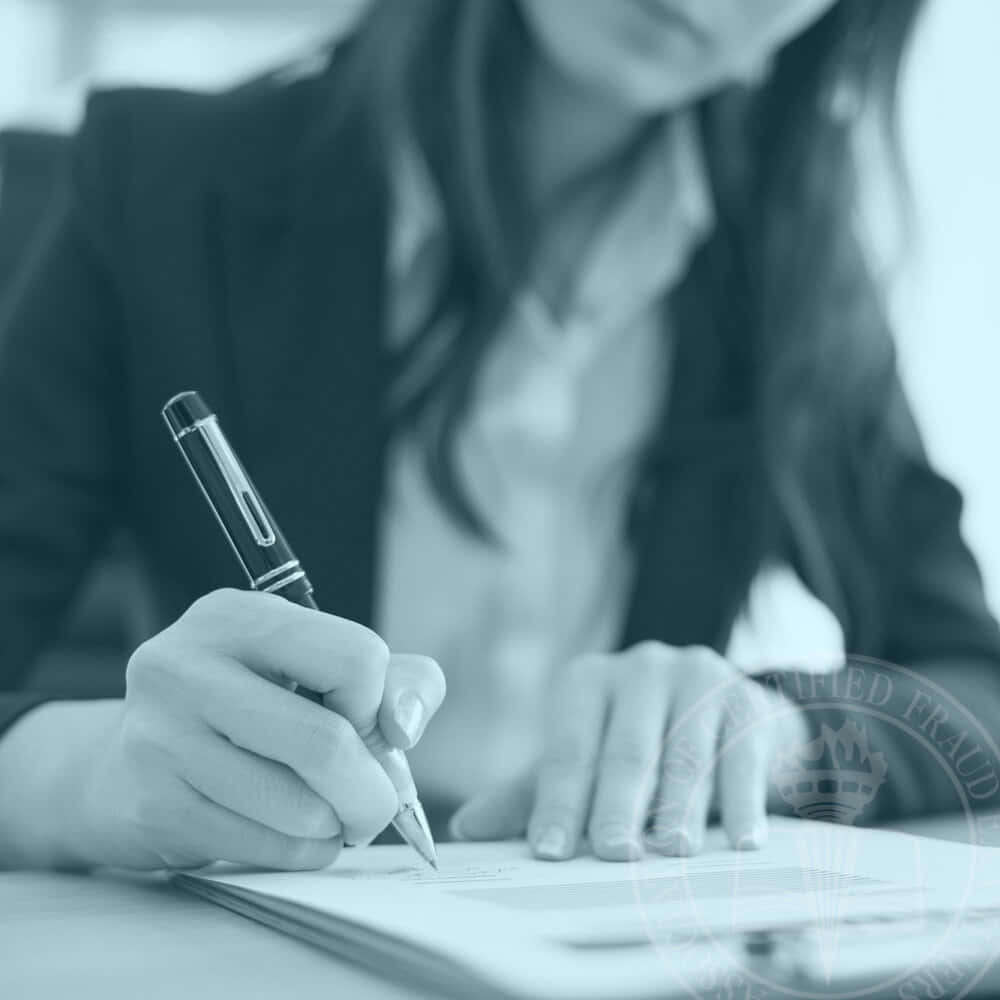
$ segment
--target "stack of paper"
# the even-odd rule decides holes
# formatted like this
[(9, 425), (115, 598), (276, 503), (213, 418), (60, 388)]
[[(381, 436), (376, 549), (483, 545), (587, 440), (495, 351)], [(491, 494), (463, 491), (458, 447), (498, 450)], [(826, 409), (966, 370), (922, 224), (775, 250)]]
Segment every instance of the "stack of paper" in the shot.
[(442, 845), (438, 874), (421, 867), (408, 848), (393, 846), (346, 852), (332, 869), (310, 874), (255, 873), (229, 867), (177, 878), (182, 885), (222, 905), (436, 995), (575, 998), (703, 996), (858, 995), (910, 998), (953, 995), (996, 981), (985, 978), (1000, 943), (1000, 851), (799, 820), (774, 820), (769, 847), (758, 853), (725, 851), (721, 833), (712, 832), (707, 852), (690, 860), (651, 856), (634, 864), (615, 865), (584, 857), (561, 865), (534, 861), (521, 843)]

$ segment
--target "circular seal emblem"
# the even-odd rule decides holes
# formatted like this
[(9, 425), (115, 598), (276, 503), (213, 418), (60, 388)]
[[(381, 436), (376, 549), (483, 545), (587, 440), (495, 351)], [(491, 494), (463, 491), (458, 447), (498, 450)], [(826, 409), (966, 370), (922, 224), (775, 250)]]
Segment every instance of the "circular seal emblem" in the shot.
[[(920, 673), (882, 662), (852, 657), (842, 670), (826, 674), (778, 673), (759, 679), (770, 693), (765, 710), (746, 711), (747, 699), (736, 695), (748, 680), (735, 674), (730, 686), (708, 693), (681, 723), (698, 725), (698, 713), (717, 721), (719, 701), (726, 707), (721, 736), (712, 760), (697, 760), (673, 739), (665, 750), (657, 781), (661, 791), (712, 778), (719, 760), (756, 738), (768, 745), (770, 831), (764, 850), (731, 850), (722, 829), (712, 829), (701, 854), (630, 865), (633, 893), (645, 932), (662, 960), (664, 991), (722, 1000), (777, 998), (938, 1000), (963, 997), (976, 988), (1000, 954), (1000, 864), (990, 854), (1000, 838), (1000, 753), (990, 730), (973, 710)], [(925, 811), (930, 807), (949, 810), (952, 835), (958, 818), (967, 845), (862, 829)], [(793, 702), (805, 717), (808, 737), (784, 746), (774, 739)]]

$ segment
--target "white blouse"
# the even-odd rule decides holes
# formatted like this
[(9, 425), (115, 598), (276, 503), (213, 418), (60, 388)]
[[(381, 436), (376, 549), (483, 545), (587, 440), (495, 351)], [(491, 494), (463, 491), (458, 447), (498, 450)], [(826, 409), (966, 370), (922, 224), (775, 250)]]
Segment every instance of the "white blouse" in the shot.
[[(581, 653), (611, 651), (619, 639), (633, 572), (623, 528), (640, 452), (652, 433), (669, 384), (671, 339), (665, 325), (665, 298), (686, 271), (692, 251), (711, 229), (713, 216), (694, 119), (685, 113), (667, 119), (621, 178), (620, 192), (590, 245), (581, 248), (575, 293), (560, 323), (532, 287), (524, 288), (496, 340), (458, 446), (461, 474), (477, 507), (500, 537), (499, 545), (478, 540), (456, 526), (429, 488), (414, 440), (401, 437), (390, 454), (388, 486), (384, 502), (376, 626), (393, 651), (431, 654), (442, 665), (450, 689), (444, 706), (410, 761), (424, 797), (456, 800), (529, 767), (539, 752), (547, 679), (554, 668)], [(395, 217), (391, 245), (392, 336), (398, 344), (410, 335), (437, 274), (443, 235), (439, 202), (424, 166), (411, 147), (403, 151), (395, 175)]]

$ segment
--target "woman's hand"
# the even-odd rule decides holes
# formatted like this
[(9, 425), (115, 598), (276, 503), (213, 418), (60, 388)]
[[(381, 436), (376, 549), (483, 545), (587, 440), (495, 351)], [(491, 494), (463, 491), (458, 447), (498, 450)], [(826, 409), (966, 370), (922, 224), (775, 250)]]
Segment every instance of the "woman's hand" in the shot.
[[(139, 648), (128, 663), (126, 700), (95, 705), (59, 705), (38, 709), (12, 730), (10, 740), (24, 739), (48, 717), (62, 726), (64, 742), (73, 726), (91, 727), (82, 762), (72, 764), (79, 777), (51, 808), (67, 815), (66, 799), (76, 803), (68, 812), (78, 861), (135, 868), (194, 867), (219, 859), (278, 869), (312, 869), (332, 864), (343, 843), (363, 842), (377, 835), (397, 813), (398, 797), (389, 777), (361, 738), (379, 728), (391, 744), (406, 750), (415, 743), (444, 698), (444, 679), (436, 663), (423, 657), (392, 657), (380, 637), (358, 624), (304, 609), (267, 595), (225, 590), (198, 601), (178, 622)], [(292, 693), (295, 683), (323, 693), (326, 708)]]
[(700, 849), (713, 800), (734, 849), (760, 848), (766, 839), (769, 768), (778, 748), (809, 739), (803, 715), (792, 703), (747, 678), (712, 651), (701, 647), (680, 649), (648, 641), (622, 654), (583, 656), (557, 675), (550, 697), (545, 752), (536, 774), (504, 789), (489, 792), (468, 803), (453, 819), (453, 833), (465, 839), (497, 839), (527, 834), (535, 855), (546, 860), (565, 860), (575, 855), (585, 834), (598, 858), (629, 861), (641, 855), (643, 840), (654, 849), (670, 855), (691, 855)]

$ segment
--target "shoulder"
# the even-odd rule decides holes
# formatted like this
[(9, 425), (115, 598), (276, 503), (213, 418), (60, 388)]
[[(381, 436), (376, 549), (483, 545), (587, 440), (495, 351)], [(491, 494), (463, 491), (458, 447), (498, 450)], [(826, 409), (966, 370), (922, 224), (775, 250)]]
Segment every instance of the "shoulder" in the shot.
[(282, 176), (298, 155), (335, 92), (332, 52), (326, 50), (283, 69), (222, 92), (208, 94), (166, 89), (134, 88), (97, 91), (89, 97), (83, 122), (73, 141), (72, 160), (77, 178), (88, 188), (101, 190), (127, 205), (133, 198), (169, 200), (172, 194), (199, 189), (216, 182), (238, 182)]

